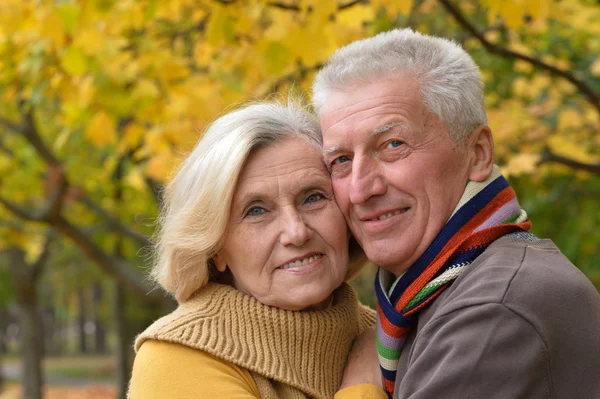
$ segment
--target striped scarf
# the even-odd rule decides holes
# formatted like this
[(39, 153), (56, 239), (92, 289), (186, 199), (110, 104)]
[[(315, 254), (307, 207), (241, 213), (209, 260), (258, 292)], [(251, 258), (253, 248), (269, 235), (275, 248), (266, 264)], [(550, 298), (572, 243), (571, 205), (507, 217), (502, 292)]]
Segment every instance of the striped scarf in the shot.
[(392, 274), (380, 268), (375, 281), (375, 288), (378, 300), (377, 337), (377, 347), (383, 378), (384, 388), (390, 398), (393, 397), (398, 362), (408, 333), (417, 322), (419, 311), (428, 305), (446, 288), (493, 242), (504, 235), (518, 231), (527, 231), (532, 226), (524, 210), (520, 208), (514, 191), (501, 174), (498, 167), (494, 166), (493, 174), (484, 183), (469, 182), (462, 197), (449, 220), (428, 248), (421, 256), (397, 281), (396, 285), (388, 295), (389, 285), (387, 281)]

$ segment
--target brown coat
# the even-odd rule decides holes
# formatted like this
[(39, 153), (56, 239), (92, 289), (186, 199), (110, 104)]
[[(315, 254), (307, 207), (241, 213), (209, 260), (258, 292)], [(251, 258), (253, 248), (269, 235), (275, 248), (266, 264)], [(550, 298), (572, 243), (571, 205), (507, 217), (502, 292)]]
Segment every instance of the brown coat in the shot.
[(396, 381), (395, 398), (407, 399), (458, 398), (509, 399), (513, 398), (600, 399), (600, 295), (587, 278), (567, 260), (550, 240), (528, 241), (515, 237), (504, 237), (494, 243), (428, 308), (419, 317), (418, 326), (409, 336), (400, 360)]

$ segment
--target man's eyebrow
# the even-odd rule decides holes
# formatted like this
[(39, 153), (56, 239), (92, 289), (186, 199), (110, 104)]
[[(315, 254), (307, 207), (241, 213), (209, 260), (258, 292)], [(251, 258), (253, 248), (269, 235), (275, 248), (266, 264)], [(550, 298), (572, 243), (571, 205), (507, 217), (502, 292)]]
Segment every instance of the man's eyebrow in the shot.
[(338, 145), (325, 149), (322, 151), (324, 155), (326, 155), (332, 153), (337, 152), (343, 149), (343, 148), (341, 145)]
[(388, 131), (393, 128), (399, 126), (406, 126), (404, 123), (400, 122), (393, 122), (388, 124), (387, 124), (372, 131), (371, 136), (377, 136)]

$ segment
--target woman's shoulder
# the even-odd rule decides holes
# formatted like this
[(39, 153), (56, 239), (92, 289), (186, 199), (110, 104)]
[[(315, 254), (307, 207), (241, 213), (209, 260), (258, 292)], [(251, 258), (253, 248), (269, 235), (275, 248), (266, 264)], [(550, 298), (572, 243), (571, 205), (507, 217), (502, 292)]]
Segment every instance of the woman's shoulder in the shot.
[(225, 360), (216, 357), (204, 351), (173, 343), (149, 339), (143, 342), (136, 355), (133, 369), (129, 395), (130, 399), (141, 398), (153, 398), (224, 397), (237, 392), (246, 393), (249, 398), (258, 397), (258, 392), (254, 381), (248, 370), (239, 367)]

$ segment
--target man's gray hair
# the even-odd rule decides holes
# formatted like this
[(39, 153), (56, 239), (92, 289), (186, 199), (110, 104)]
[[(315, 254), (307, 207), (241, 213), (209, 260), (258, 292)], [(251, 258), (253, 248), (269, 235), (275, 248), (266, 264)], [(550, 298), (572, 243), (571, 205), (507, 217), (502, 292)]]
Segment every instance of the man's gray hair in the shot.
[(343, 91), (358, 85), (366, 84), (385, 79), (392, 79), (403, 72), (411, 74), (416, 78), (419, 84), (424, 105), (448, 126), (451, 138), (461, 147), (475, 127), (487, 124), (484, 102), (483, 86), (479, 69), (467, 52), (455, 42), (442, 38), (425, 35), (409, 29), (396, 29), (370, 38), (354, 42), (339, 49), (331, 56), (326, 65), (318, 74), (313, 85), (313, 106), (320, 116), (324, 104), (332, 91)]

